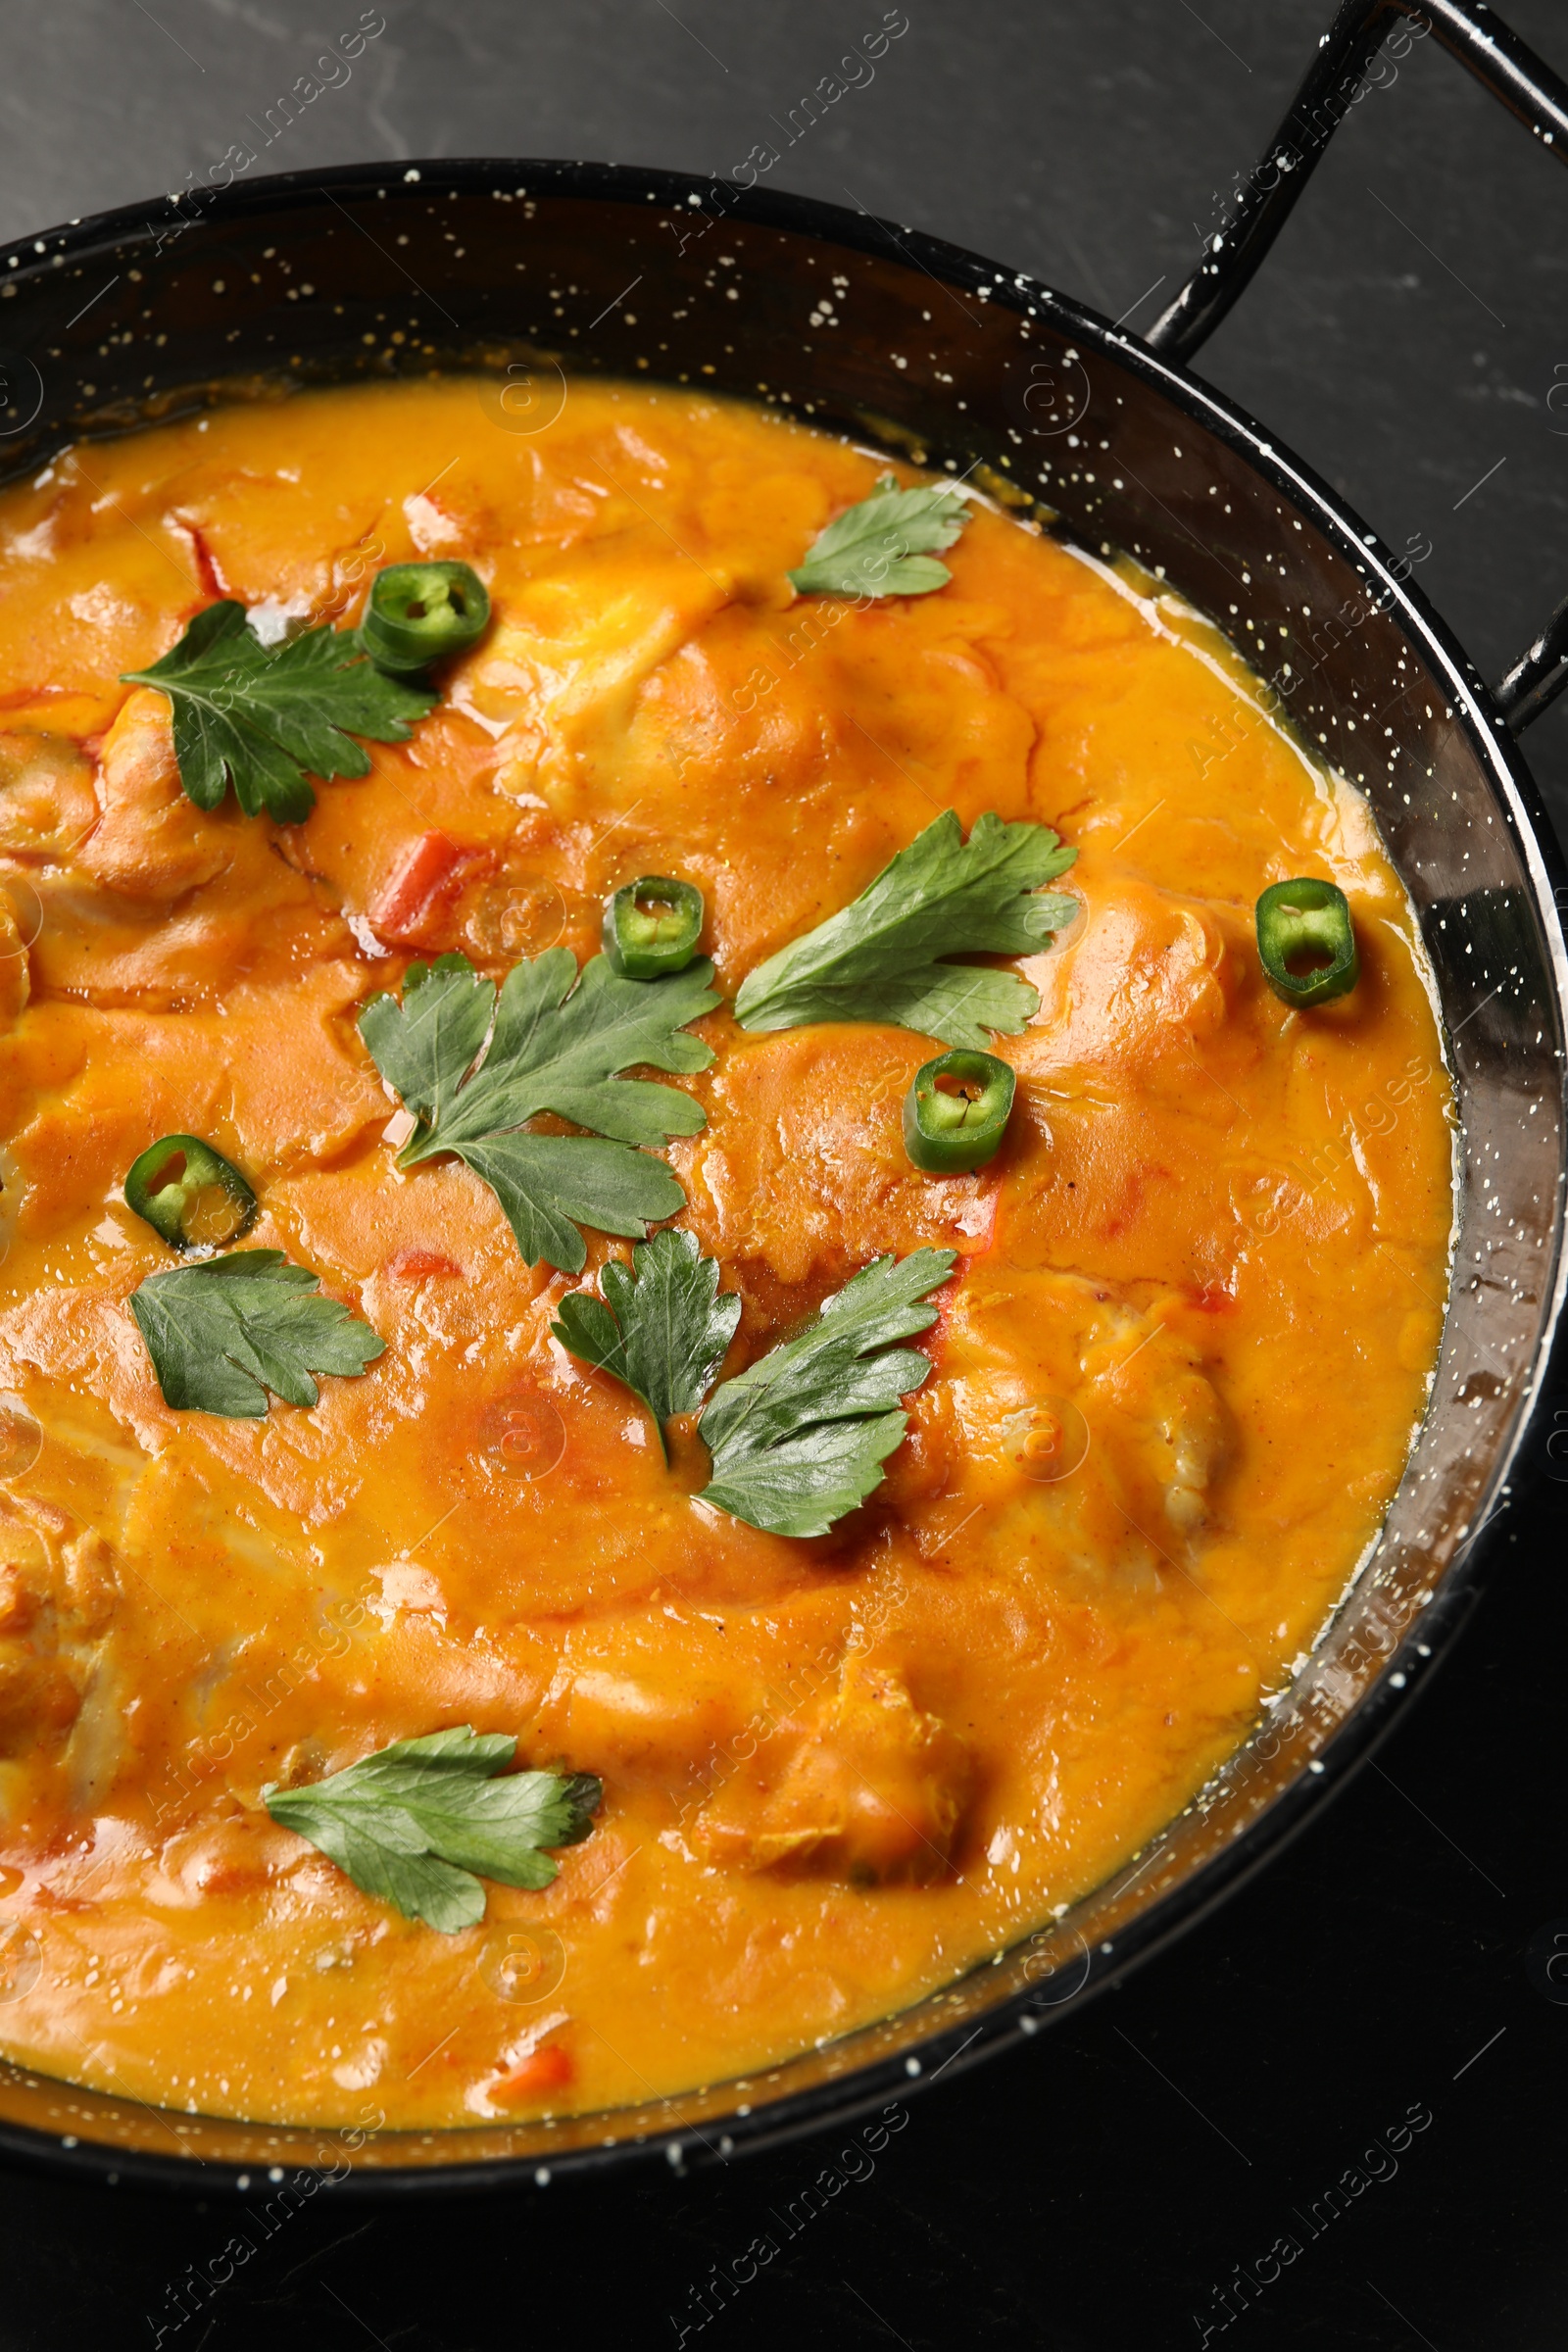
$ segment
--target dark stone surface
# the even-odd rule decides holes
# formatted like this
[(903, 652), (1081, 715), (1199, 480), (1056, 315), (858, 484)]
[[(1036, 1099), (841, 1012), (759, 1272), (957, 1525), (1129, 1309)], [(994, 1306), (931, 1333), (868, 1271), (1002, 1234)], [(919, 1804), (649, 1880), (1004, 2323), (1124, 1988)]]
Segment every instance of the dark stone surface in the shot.
[[(1568, 1924), (1568, 1760), (1558, 1726), (1558, 1642), (1568, 1637), (1561, 1489), (1547, 1483), (1499, 1548), (1488, 1596), (1431, 1694), (1317, 1828), (1158, 1966), (1007, 2061), (922, 2095), (874, 2158), (849, 2133), (709, 2174), (414, 2207), (348, 2205), (323, 2191), (165, 2345), (482, 2352), (508, 2345), (731, 2343), (1084, 2348), (1200, 2345), (1214, 2291), (1287, 2236), (1301, 2250), (1211, 2344), (1533, 2352), (1563, 2341), (1568, 2277), (1561, 2086), (1568, 2027), (1537, 1932)], [(771, 181), (897, 217), (1034, 270), (1111, 314), (1146, 321), (1191, 264), (1221, 190), (1264, 141), (1328, 15), (1327, 0), (908, 0), (909, 25), (862, 85), (791, 147), (779, 122), (882, 9), (794, 0), (745, 10), (709, 1), (396, 1), (351, 74), (264, 146), (268, 112), (358, 12), (270, 0), (62, 0), (10, 13), (0, 113), (0, 238), (175, 186), (244, 140), (267, 171), (376, 155), (541, 152), (730, 171), (760, 141), (784, 148)], [(1568, 583), (1568, 177), (1427, 43), (1352, 114), (1260, 282), (1200, 363), (1395, 541), (1432, 539), (1421, 581), (1489, 671), (1498, 671)], [(172, 2281), (220, 2253), (232, 2228), (225, 2208), (1, 2173), (0, 2352), (155, 2343)], [(690, 2291), (762, 2233), (780, 2252), (702, 2328)], [(1529, 740), (1558, 819), (1568, 822), (1568, 715), (1559, 708)], [(1562, 0), (1511, 0), (1515, 27), (1568, 69)], [(828, 2167), (841, 2183), (822, 2212), (788, 2235), (790, 2204)], [(1412, 2110), (1431, 2119), (1401, 2146), (1388, 2134)]]

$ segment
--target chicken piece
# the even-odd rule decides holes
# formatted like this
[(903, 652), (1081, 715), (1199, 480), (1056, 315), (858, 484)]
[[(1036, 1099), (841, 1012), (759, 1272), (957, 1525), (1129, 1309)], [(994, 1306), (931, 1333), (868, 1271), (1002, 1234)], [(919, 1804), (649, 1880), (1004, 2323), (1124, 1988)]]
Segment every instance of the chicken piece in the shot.
[[(1194, 1338), (1191, 1298), (1167, 1292), (1142, 1309), (1101, 1283), (1070, 1275), (1003, 1268), (956, 1293), (945, 1329), (941, 1371), (914, 1402), (925, 1454), (966, 1504), (986, 1502), (999, 1538), (1007, 1528), (1003, 1506), (1022, 1503), (1049, 1516), (1067, 1547), (1087, 1558), (1110, 1557), (1127, 1526), (1145, 1530), (1156, 1551), (1168, 1549), (1171, 1535), (1196, 1538), (1215, 1514), (1213, 1493), (1230, 1446), (1227, 1415)], [(917, 1508), (924, 1488), (894, 1480), (890, 1498), (899, 1509)], [(1093, 1449), (1099, 1474), (1086, 1483), (1074, 1475)]]
[[(625, 737), (639, 690), (646, 679), (729, 601), (727, 585), (672, 547), (659, 526), (638, 521), (609, 539), (574, 549), (516, 588), (477, 658), (466, 684), (471, 707), (489, 722), (506, 721), (499, 786), (513, 795), (540, 792), (560, 814), (572, 814), (586, 790), (603, 790), (608, 807), (636, 797), (623, 783)], [(628, 580), (628, 557), (635, 546), (644, 559)]]
[(1163, 1490), (1165, 1514), (1172, 1527), (1183, 1536), (1196, 1535), (1210, 1518), (1210, 1489), (1227, 1451), (1227, 1433), (1220, 1401), (1209, 1380), (1193, 1365), (1170, 1368), (1149, 1401), (1144, 1421), (1146, 1456)]
[(13, 1759), (57, 1742), (74, 1723), (80, 1707), (80, 1688), (67, 1664), (55, 1653), (51, 1616), (39, 1580), (17, 1561), (0, 1562), (0, 1759)]
[(649, 1658), (637, 1675), (601, 1668), (564, 1668), (539, 1713), (536, 1729), (566, 1756), (592, 1758), (594, 1769), (612, 1774), (617, 1786), (656, 1785), (666, 1787), (699, 1780), (710, 1759), (740, 1735), (744, 1711), (718, 1678), (692, 1673), (689, 1660)]
[[(23, 1232), (37, 1238), (80, 1218), (89, 1186), (117, 1195), (129, 1162), (160, 1134), (192, 1133), (209, 1138), (257, 1183), (335, 1157), (390, 1114), (387, 1099), (353, 1049), (343, 1011), (353, 1004), (362, 974), (347, 964), (317, 964), (298, 985), (287, 1025), (277, 1019), (270, 994), (234, 987), (226, 1013), (76, 1010), (56, 1022), (56, 1040), (69, 1036), (74, 1073), (49, 1069), (0, 1164), (0, 1219), (20, 1214)], [(44, 1306), (53, 1290), (48, 1284), (5, 1310), (11, 1315)], [(137, 1085), (127, 1086), (124, 1071), (134, 1066)]]
[(692, 1220), (705, 1250), (730, 1264), (760, 1261), (780, 1285), (810, 1287), (814, 1297), (794, 1302), (797, 1312), (876, 1255), (930, 1245), (971, 1253), (989, 1241), (999, 1185), (994, 1173), (934, 1178), (912, 1169), (902, 1141), (903, 1099), (931, 1047), (906, 1031), (869, 1024), (826, 1024), (736, 1042), (709, 1088), (707, 1130), (670, 1154), (689, 1193)]
[(1086, 908), (1083, 928), (1064, 949), (1026, 959), (1023, 969), (1041, 992), (1041, 1007), (1019, 1051), (1019, 1072), (1058, 1083), (1103, 1072), (1175, 1091), (1180, 1101), (1192, 1094), (1196, 1058), (1224, 1039), (1232, 1052), (1229, 1012), (1238, 988), (1240, 920), (1232, 910), (1212, 907), (1129, 879), (1118, 879), (1113, 890), (1090, 888), (1076, 875), (1071, 880)]
[(233, 852), (222, 819), (198, 809), (185, 795), (173, 750), (170, 704), (151, 689), (136, 689), (128, 697), (104, 739), (95, 787), (100, 819), (75, 856), (79, 869), (106, 890), (132, 899), (170, 904), (225, 870)]
[(1084, 1348), (1085, 1407), (1103, 1427), (1115, 1429), (1130, 1460), (1158, 1488), (1167, 1524), (1183, 1537), (1195, 1537), (1208, 1522), (1212, 1512), (1211, 1490), (1229, 1451), (1229, 1425), (1218, 1393), (1189, 1345), (1165, 1325), (1165, 1312), (1157, 1306), (1147, 1315), (1126, 1308), (1106, 1319), (1109, 1329)]
[(98, 1534), (88, 1531), (64, 1542), (44, 1542), (32, 1531), (16, 1523), (0, 1525), (0, 1761), (59, 1748), (77, 1722), (94, 1667), (98, 1647), (113, 1619), (118, 1589), (107, 1547)]
[(971, 1764), (965, 1744), (937, 1718), (917, 1708), (899, 1676), (886, 1667), (854, 1657), (845, 1664), (838, 1686), (802, 1737), (782, 1774), (770, 1788), (736, 1778), (704, 1813), (696, 1841), (710, 1859), (752, 1869), (790, 1869), (839, 1877), (856, 1884), (932, 1880), (947, 1871), (967, 1793)]
[(432, 560), (483, 557), (504, 537), (503, 527), (492, 506), (470, 486), (448, 481), (438, 494), (426, 490), (404, 498), (403, 512), (416, 552), (420, 557)]
[(60, 858), (68, 855), (92, 827), (100, 814), (89, 762), (75, 745), (61, 737), (42, 734), (0, 734), (0, 850), (14, 857)]

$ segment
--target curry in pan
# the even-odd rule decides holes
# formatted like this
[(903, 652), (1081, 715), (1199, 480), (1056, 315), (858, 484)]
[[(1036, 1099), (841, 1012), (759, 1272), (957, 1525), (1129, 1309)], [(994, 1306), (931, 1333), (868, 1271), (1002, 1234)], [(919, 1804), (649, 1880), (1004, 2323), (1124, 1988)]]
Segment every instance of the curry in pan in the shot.
[(474, 381), (301, 393), (74, 449), (0, 498), (0, 2049), (35, 2068), (176, 2108), (262, 2119), (438, 2126), (633, 2102), (756, 2069), (894, 2009), (1060, 1912), (1179, 1812), (1288, 1683), (1356, 1571), (1399, 1479), (1438, 1353), (1452, 1224), (1451, 1099), (1413, 913), (1355, 785), (1283, 729), (1237, 653), (1156, 579), (1059, 541), (1005, 503), (763, 412), (651, 387), (578, 382), (546, 431), (500, 431)]

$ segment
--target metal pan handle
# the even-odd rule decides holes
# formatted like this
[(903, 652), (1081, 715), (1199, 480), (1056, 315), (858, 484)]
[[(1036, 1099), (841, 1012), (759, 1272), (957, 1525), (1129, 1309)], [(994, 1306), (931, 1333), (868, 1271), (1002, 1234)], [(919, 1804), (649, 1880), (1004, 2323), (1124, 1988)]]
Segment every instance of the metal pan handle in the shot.
[[(1207, 243), (1204, 260), (1144, 338), (1158, 353), (1186, 362), (1200, 347), (1248, 286), (1298, 201), (1339, 123), (1354, 103), (1376, 56), (1399, 23), (1412, 20), (1435, 38), (1564, 163), (1568, 165), (1568, 86), (1479, 0), (1345, 0), (1270, 144), (1243, 186), (1235, 215)], [(1494, 693), (1501, 714), (1517, 735), (1568, 685), (1568, 601), (1565, 597), (1546, 625), (1506, 673)]]

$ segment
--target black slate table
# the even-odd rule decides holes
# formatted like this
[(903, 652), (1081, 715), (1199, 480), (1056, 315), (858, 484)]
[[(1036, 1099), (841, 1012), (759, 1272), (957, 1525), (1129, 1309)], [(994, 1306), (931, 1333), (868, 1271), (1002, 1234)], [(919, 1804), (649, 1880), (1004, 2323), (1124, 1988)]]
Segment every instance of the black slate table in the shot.
[[(1465, 1638), (1422, 1703), (1309, 1835), (1162, 1961), (1009, 2058), (914, 2098), (879, 2146), (845, 2132), (717, 2170), (419, 2204), (350, 2203), (328, 2189), (287, 2220), (210, 2300), (179, 2289), (224, 2252), (233, 2207), (0, 2170), (0, 2352), (172, 2345), (174, 2352), (675, 2345), (1149, 2347), (1547, 2352), (1568, 2334), (1568, 1993), (1545, 1966), (1568, 1922), (1568, 1751), (1559, 1693), (1568, 1624), (1561, 1465), (1537, 1458), (1538, 1492), (1513, 1520)], [(760, 143), (781, 151), (771, 183), (864, 206), (1036, 272), (1110, 315), (1145, 323), (1188, 270), (1231, 179), (1260, 149), (1328, 17), (1328, 0), (776, 0), (765, 9), (714, 0), (382, 0), (360, 16), (348, 0), (61, 0), (9, 11), (0, 112), (0, 239), (183, 185), (238, 144), (270, 171), (381, 155), (582, 155), (729, 173)], [(1494, 675), (1568, 586), (1568, 176), (1426, 42), (1352, 113), (1259, 284), (1204, 354), (1202, 368), (1327, 475), (1390, 542), (1431, 541), (1422, 583)], [(874, 73), (792, 141), (788, 118), (854, 39), (900, 22)], [(1548, 801), (1568, 828), (1568, 705), (1528, 739)], [(279, 103), (356, 23), (373, 30), (350, 75), (293, 110)], [(1563, 0), (1510, 0), (1502, 13), (1561, 70), (1568, 70)]]

